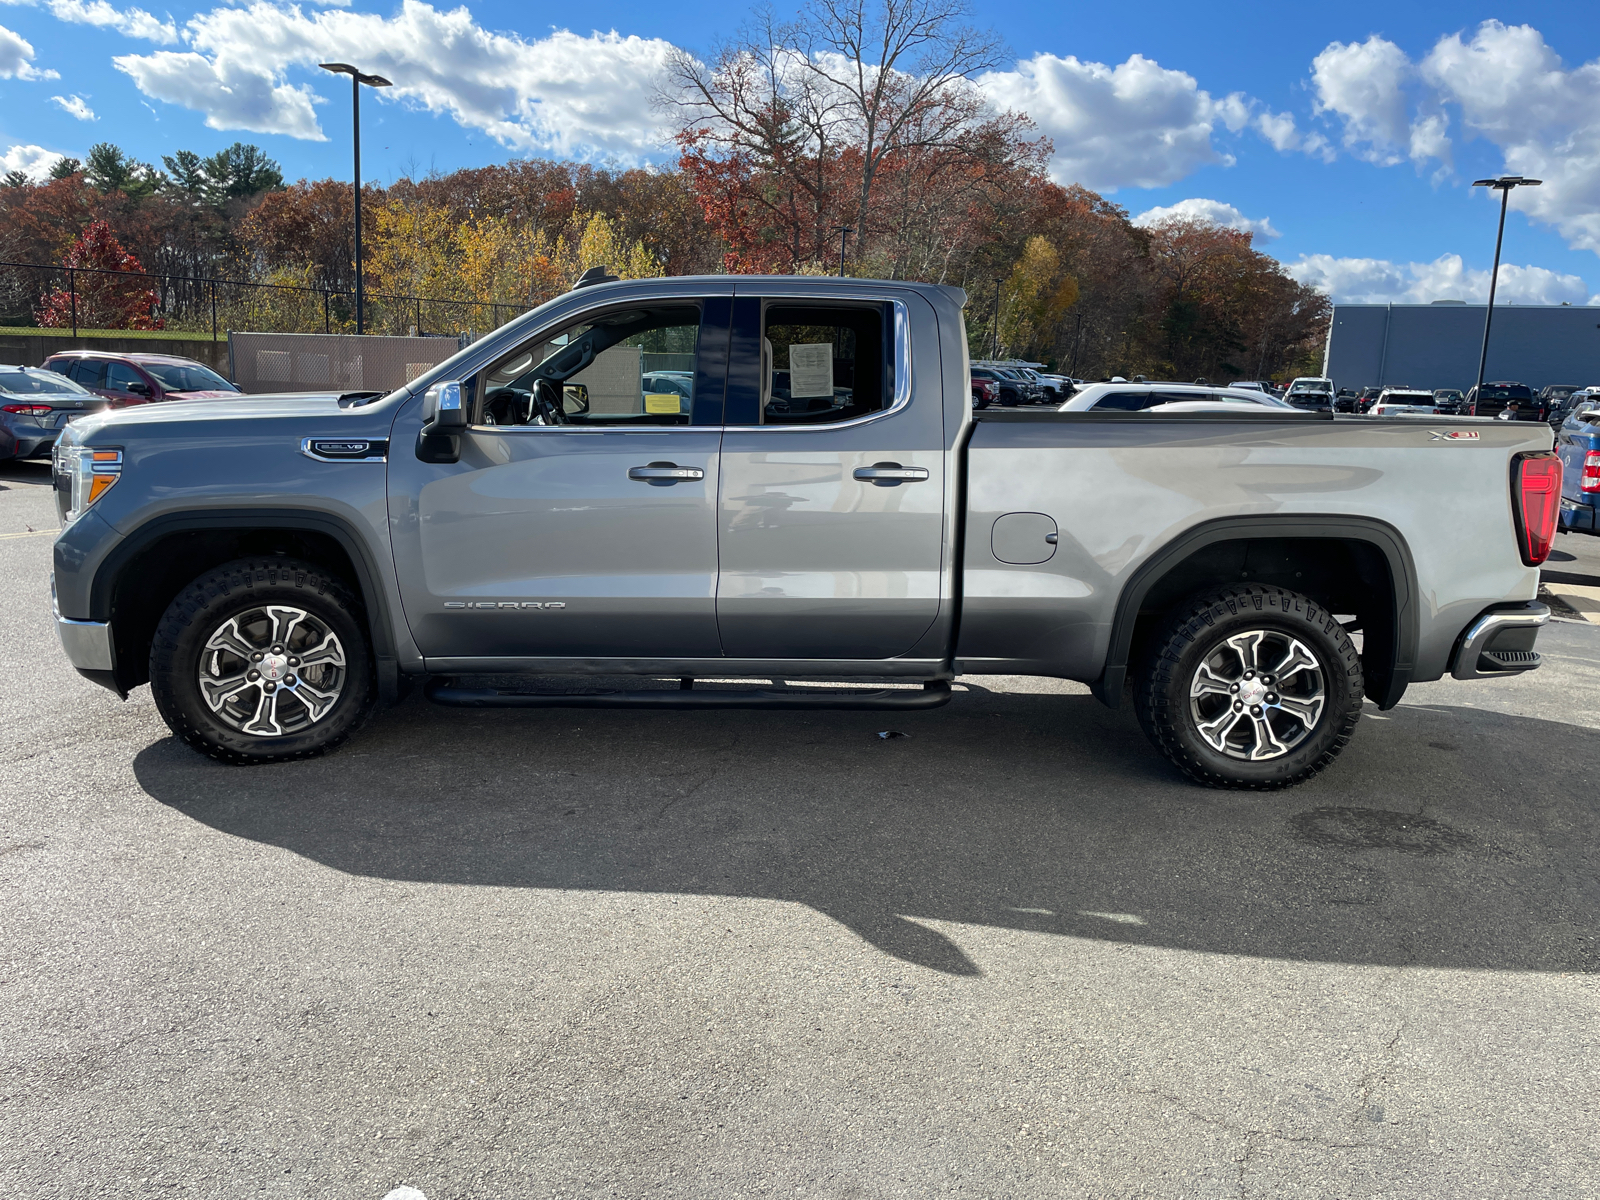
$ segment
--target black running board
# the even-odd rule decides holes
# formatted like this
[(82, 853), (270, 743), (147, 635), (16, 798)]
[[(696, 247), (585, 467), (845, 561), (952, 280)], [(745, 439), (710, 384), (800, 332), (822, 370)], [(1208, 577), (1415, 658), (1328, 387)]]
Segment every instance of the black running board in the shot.
[(951, 685), (945, 681), (926, 681), (921, 689), (902, 688), (867, 691), (827, 691), (755, 689), (654, 689), (585, 693), (533, 692), (459, 686), (447, 676), (429, 679), (423, 691), (429, 701), (446, 706), (472, 708), (572, 708), (701, 709), (760, 708), (782, 710), (919, 710), (940, 707), (951, 700)]

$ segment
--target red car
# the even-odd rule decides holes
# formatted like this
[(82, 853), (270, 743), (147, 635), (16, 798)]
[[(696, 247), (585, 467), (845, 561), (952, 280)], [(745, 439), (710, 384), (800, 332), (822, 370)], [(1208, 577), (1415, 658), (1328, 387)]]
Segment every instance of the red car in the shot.
[(110, 353), (88, 350), (69, 350), (53, 355), (43, 364), (45, 368), (66, 376), (87, 389), (120, 405), (169, 400), (235, 397), (242, 394), (238, 388), (201, 363), (171, 355), (138, 353)]

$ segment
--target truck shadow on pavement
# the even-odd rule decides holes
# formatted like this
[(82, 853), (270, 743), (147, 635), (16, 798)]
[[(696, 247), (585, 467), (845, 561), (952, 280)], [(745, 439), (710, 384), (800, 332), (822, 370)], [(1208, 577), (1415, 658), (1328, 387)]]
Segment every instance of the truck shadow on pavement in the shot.
[[(943, 973), (981, 974), (956, 941), (927, 922), (965, 923), (1219, 954), (1380, 965), (1586, 972), (1600, 970), (1597, 802), (1568, 752), (1589, 730), (1467, 708), (1404, 708), (1364, 722), (1332, 771), (1288, 793), (1233, 793), (1188, 786), (1147, 744), (1129, 713), (1110, 713), (1087, 696), (992, 693), (976, 687), (939, 711), (913, 714), (440, 710), (414, 700), (377, 717), (347, 748), (322, 760), (251, 769), (220, 767), (167, 738), (139, 753), (134, 770), (148, 795), (220, 833), (273, 845), (352, 875), (429, 883), (746, 897), (804, 903), (833, 918), (888, 955)], [(881, 740), (885, 726), (910, 736)]]

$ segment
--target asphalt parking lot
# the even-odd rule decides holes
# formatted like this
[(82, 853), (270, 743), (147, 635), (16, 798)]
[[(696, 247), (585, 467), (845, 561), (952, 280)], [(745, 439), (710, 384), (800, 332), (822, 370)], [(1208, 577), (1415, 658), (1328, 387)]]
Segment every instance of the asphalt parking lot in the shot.
[[(1600, 628), (1574, 619), (1546, 630), (1544, 668), (1515, 682), (1416, 686), (1396, 711), (1368, 713), (1336, 769), (1294, 791), (1263, 797), (1187, 786), (1146, 744), (1130, 714), (1107, 712), (1078, 687), (1035, 679), (971, 679), (951, 706), (929, 713), (477, 712), (431, 708), (414, 696), (325, 760), (248, 770), (215, 765), (174, 743), (142, 688), (126, 703), (78, 678), (61, 656), (47, 609), (52, 515), (44, 467), (0, 463), (0, 689), (6, 784), (0, 791), (0, 1195), (380, 1199), (404, 1185), (433, 1200), (569, 1197), (1334, 1197), (1586, 1196), (1600, 1193), (1600, 875), (1600, 804), (1590, 738), (1600, 726)], [(1600, 578), (1600, 555), (1562, 539), (1563, 571)]]

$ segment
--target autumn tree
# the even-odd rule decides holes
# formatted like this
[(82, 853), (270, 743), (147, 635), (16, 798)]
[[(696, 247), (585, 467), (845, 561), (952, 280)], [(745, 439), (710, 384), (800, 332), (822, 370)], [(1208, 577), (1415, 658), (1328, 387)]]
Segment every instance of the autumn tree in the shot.
[(114, 329), (161, 329), (164, 323), (153, 315), (158, 299), (138, 259), (126, 251), (105, 221), (95, 221), (84, 231), (65, 256), (63, 266), (76, 270), (73, 289), (58, 289), (49, 294), (35, 317), (39, 326)]
[(999, 331), (1003, 347), (1014, 356), (1029, 358), (1039, 355), (1054, 357), (1055, 344), (1062, 320), (1079, 297), (1077, 280), (1062, 269), (1061, 254), (1045, 237), (1035, 236), (1029, 239), (1001, 293)]

